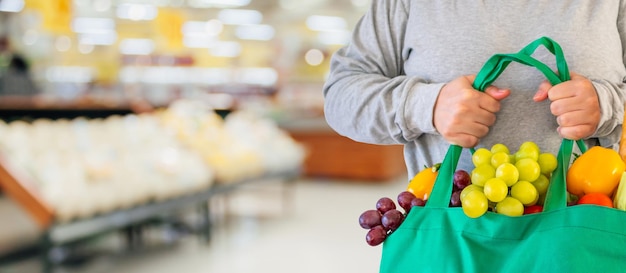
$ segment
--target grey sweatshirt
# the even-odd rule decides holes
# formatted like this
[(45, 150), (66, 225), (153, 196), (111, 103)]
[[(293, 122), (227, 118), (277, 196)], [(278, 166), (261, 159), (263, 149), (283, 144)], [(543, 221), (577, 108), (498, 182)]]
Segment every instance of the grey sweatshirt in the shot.
[[(323, 90), (325, 98), (325, 114), (327, 122), (338, 133), (360, 142), (388, 145), (399, 144), (403, 146), (409, 178), (423, 168), (442, 161), (449, 146), (433, 126), (433, 108), (443, 85), (459, 76), (477, 73), (489, 57), (499, 53), (514, 53), (541, 36), (549, 37), (561, 44), (570, 70), (591, 79), (597, 91), (601, 108), (601, 122), (594, 135), (586, 140), (587, 144), (618, 148), (623, 120), (626, 88), (626, 0), (520, 0), (512, 1), (490, 0), (373, 0), (371, 8), (361, 19), (354, 30), (351, 43), (334, 54), (331, 63), (331, 71)], [(549, 100), (534, 103), (532, 98), (544, 76), (534, 68), (512, 63), (492, 85), (511, 89), (512, 95), (503, 100), (496, 122), (477, 147), (490, 147), (496, 143), (504, 143), (513, 153), (524, 141), (535, 141), (544, 152), (557, 153), (562, 139), (558, 135), (556, 118), (550, 113)], [(554, 56), (541, 47), (533, 56), (556, 70)], [(472, 169), (469, 151), (465, 148), (458, 167), (468, 171)]]

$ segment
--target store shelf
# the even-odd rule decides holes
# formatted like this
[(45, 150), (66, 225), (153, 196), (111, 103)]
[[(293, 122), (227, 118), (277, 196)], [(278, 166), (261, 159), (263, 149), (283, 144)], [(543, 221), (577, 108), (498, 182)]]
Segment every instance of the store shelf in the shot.
[[(193, 231), (210, 239), (211, 218), (209, 206), (211, 198), (236, 190), (248, 184), (260, 185), (267, 181), (294, 182), (301, 174), (302, 148), (272, 123), (266, 122), (249, 113), (215, 112), (193, 102), (178, 102), (163, 110), (140, 115), (132, 105), (125, 104), (109, 105), (84, 101), (68, 104), (56, 105), (33, 99), (20, 98), (0, 103), (0, 115), (10, 113), (11, 119), (1, 126), (4, 131), (0, 156), (0, 186), (6, 195), (20, 205), (37, 224), (41, 232), (39, 248), (44, 264), (44, 272), (49, 272), (60, 260), (59, 249), (81, 243), (104, 233), (125, 231), (131, 247), (145, 226), (174, 218), (191, 208), (198, 209), (200, 224), (193, 227)], [(209, 132), (220, 138), (206, 139), (202, 132)], [(182, 123), (192, 127), (179, 127)], [(201, 147), (192, 146), (201, 142)], [(69, 119), (63, 122), (57, 118)]]
[(300, 175), (300, 170), (289, 170), (274, 173), (270, 173), (257, 177), (250, 178), (235, 182), (231, 182), (227, 184), (217, 183), (205, 191), (182, 196), (180, 197), (158, 202), (153, 202), (137, 206), (129, 209), (117, 211), (84, 219), (79, 219), (74, 222), (54, 224), (47, 230), (49, 240), (55, 244), (65, 244), (92, 235), (116, 230), (149, 220), (161, 215), (167, 215), (183, 208), (205, 204), (211, 197), (233, 191), (245, 185), (279, 180), (287, 182), (295, 181)]
[(161, 213), (165, 213), (178, 208), (207, 201), (212, 196), (225, 192), (231, 191), (245, 184), (272, 179), (292, 180), (299, 176), (301, 170), (290, 170), (272, 173), (267, 173), (263, 175), (226, 183), (217, 181), (210, 187), (203, 191), (198, 192), (160, 201), (154, 201), (127, 209), (114, 211), (110, 213), (95, 216), (84, 219), (79, 219), (66, 223), (59, 223), (55, 218), (54, 210), (43, 201), (31, 182), (26, 179), (13, 170), (6, 160), (0, 158), (0, 185), (9, 197), (21, 205), (41, 227), (49, 233), (53, 241), (62, 243), (91, 234), (118, 228), (134, 223), (142, 221)]
[(86, 97), (81, 99), (73, 100), (54, 99), (41, 97), (17, 96), (2, 96), (0, 100), (0, 119), (7, 121), (18, 119), (35, 119), (39, 118), (54, 119), (61, 119), (59, 118), (71, 119), (79, 117), (102, 118), (114, 115), (123, 115), (148, 111), (159, 106), (149, 105), (142, 101), (114, 100), (110, 100), (94, 99)]
[[(45, 224), (42, 229), (38, 247), (34, 248), (41, 255), (42, 267), (42, 272), (53, 272), (62, 258), (56, 250), (63, 247), (79, 243), (86, 239), (108, 233), (124, 231), (133, 236), (141, 236), (140, 229), (135, 228), (146, 225), (156, 220), (165, 219), (189, 208), (199, 208), (201, 221), (200, 230), (195, 231), (207, 241), (211, 238), (211, 221), (209, 204), (211, 199), (217, 196), (230, 193), (248, 185), (260, 185), (266, 183), (282, 183), (289, 185), (295, 182), (301, 175), (301, 170), (296, 169), (273, 172), (223, 184), (218, 181), (205, 190), (165, 200), (146, 203), (130, 208), (97, 215), (68, 222), (56, 222), (54, 216), (54, 212), (33, 196), (23, 186), (21, 195), (12, 194), (9, 196), (22, 198), (21, 205), (26, 201), (30, 202), (31, 216), (36, 217), (40, 225)], [(8, 189), (7, 193), (13, 193), (12, 187), (6, 187), (8, 176), (4, 175), (0, 180), (3, 186)], [(128, 238), (130, 246), (135, 238)], [(13, 179), (12, 185), (18, 185), (17, 180)], [(0, 258), (0, 262), (4, 259)]]

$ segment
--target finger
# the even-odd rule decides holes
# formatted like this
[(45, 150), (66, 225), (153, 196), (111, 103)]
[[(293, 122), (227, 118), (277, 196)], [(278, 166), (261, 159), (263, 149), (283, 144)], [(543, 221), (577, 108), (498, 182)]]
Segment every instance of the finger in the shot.
[(576, 111), (571, 111), (558, 116), (557, 117), (557, 122), (559, 126), (564, 127), (569, 127), (587, 124), (588, 125), (592, 125), (596, 123), (594, 121), (600, 118), (600, 114), (596, 112), (592, 112), (581, 110)]
[[(496, 121), (496, 116), (494, 113), (487, 111), (476, 111), (478, 112), (474, 113), (472, 119), (468, 124), (475, 123), (483, 126), (488, 127), (492, 126)], [(476, 135), (481, 137), (485, 135), (483, 135)]]
[(570, 80), (586, 79), (585, 77), (580, 74), (574, 72), (570, 72)]
[(579, 96), (568, 97), (559, 99), (554, 101), (550, 104), (550, 109), (551, 113), (555, 116), (560, 116), (567, 113), (577, 111), (583, 111), (587, 116), (581, 116), (581, 118), (589, 118), (599, 116), (600, 112), (599, 103), (595, 97), (591, 97), (583, 98)]
[(500, 101), (504, 99), (510, 95), (510, 90), (506, 89), (501, 89), (494, 86), (490, 86), (486, 88), (484, 93), (490, 96), (498, 101)]
[(484, 93), (478, 92), (478, 105), (480, 108), (492, 113), (500, 112), (500, 105), (499, 100), (503, 99), (509, 96), (510, 92), (509, 90), (499, 89), (495, 87), (488, 87)]
[(450, 124), (450, 127), (452, 130), (446, 132), (442, 132), (442, 136), (450, 142), (456, 143), (462, 146), (468, 144), (466, 143), (471, 142), (470, 138), (481, 138), (486, 135), (489, 131), (489, 126), (482, 124), (482, 123), (467, 119), (462, 119)]
[(558, 84), (554, 86), (548, 90), (548, 98), (553, 102), (558, 100), (572, 98), (576, 96), (576, 91), (578, 88), (575, 81), (569, 81)]
[(485, 113), (472, 113), (471, 117), (460, 119), (458, 119), (453, 122), (449, 124), (449, 128), (451, 129), (446, 137), (451, 138), (455, 135), (460, 134), (469, 134), (480, 138), (487, 134), (489, 130), (489, 126), (493, 125), (495, 122), (495, 115), (491, 113), (484, 111), (479, 111)]
[(448, 141), (452, 144), (458, 145), (464, 148), (471, 148), (475, 147), (478, 143), (479, 142), (479, 138), (469, 134), (459, 134), (457, 135), (456, 135), (450, 139)]
[(563, 138), (573, 140), (577, 140), (582, 139), (588, 137), (594, 133), (596, 129), (592, 126), (587, 124), (582, 124), (584, 125), (580, 125), (568, 127), (559, 127), (557, 130), (558, 132)]
[(533, 99), (535, 102), (538, 102), (546, 100), (548, 97), (548, 91), (552, 88), (552, 84), (546, 80), (539, 85), (538, 90), (534, 96)]

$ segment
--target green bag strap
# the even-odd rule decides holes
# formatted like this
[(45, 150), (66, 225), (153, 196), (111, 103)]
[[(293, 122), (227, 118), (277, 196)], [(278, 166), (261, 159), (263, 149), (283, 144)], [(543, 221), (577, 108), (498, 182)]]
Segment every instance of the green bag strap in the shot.
[[(566, 178), (569, 165), (573, 151), (573, 140), (563, 139), (557, 157), (557, 167), (552, 174), (551, 181), (546, 194), (543, 211), (550, 211), (566, 207), (568, 198), (567, 195)], [(583, 153), (587, 151), (587, 147), (582, 140), (575, 141), (578, 146), (580, 151)]]
[[(493, 56), (486, 62), (477, 75), (473, 85), (474, 88), (482, 92), (504, 71), (509, 64), (513, 61), (536, 68), (543, 73), (551, 84), (555, 85), (570, 79), (569, 71), (561, 47), (553, 40), (547, 37), (541, 37), (523, 48), (520, 52), (513, 54), (497, 54)], [(448, 150), (442, 163), (431, 194), (426, 206), (430, 207), (445, 208), (449, 206), (449, 202), (452, 191), (452, 186), (453, 176), (458, 164), (463, 148), (457, 145), (451, 145)], [(544, 211), (553, 210), (567, 206), (567, 196), (565, 179), (567, 170), (573, 149), (573, 140), (563, 139), (557, 158), (558, 163), (557, 168), (553, 174), (544, 205)], [(550, 67), (530, 56), (538, 47), (544, 45), (550, 52), (554, 54), (557, 62), (558, 75), (554, 73)], [(585, 152), (586, 148), (583, 140), (577, 140), (576, 142), (581, 152)]]
[[(551, 84), (555, 85), (565, 81), (570, 80), (569, 70), (562, 49), (558, 43), (547, 37), (541, 37), (525, 47), (516, 54), (497, 54), (493, 56), (485, 63), (483, 67), (477, 75), (473, 85), (476, 90), (483, 91), (497, 79), (497, 78), (512, 61), (535, 67), (543, 73)], [(558, 76), (553, 72), (551, 68), (535, 59), (531, 56), (536, 50), (541, 45), (545, 46), (549, 51), (555, 55), (558, 72)]]

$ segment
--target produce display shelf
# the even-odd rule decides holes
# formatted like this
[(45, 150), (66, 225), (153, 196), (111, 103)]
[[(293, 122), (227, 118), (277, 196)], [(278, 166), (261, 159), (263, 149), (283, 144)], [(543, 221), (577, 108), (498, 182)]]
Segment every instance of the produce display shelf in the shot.
[[(160, 201), (153, 201), (129, 208), (123, 209), (66, 222), (59, 222), (55, 220), (53, 211), (42, 202), (14, 177), (10, 173), (5, 165), (0, 160), (0, 183), (6, 191), (9, 197), (18, 198), (18, 202), (26, 208), (42, 227), (43, 230), (38, 248), (42, 263), (42, 272), (48, 273), (53, 272), (58, 264), (63, 258), (59, 256), (57, 249), (70, 245), (79, 243), (83, 240), (103, 234), (119, 231), (126, 231), (127, 235), (135, 237), (140, 236), (134, 228), (158, 219), (173, 215), (177, 212), (189, 208), (198, 208), (202, 222), (198, 235), (203, 236), (207, 243), (211, 237), (210, 198), (220, 195), (227, 194), (247, 185), (257, 185), (261, 183), (282, 183), (286, 186), (292, 185), (301, 175), (301, 169), (296, 169), (271, 172), (259, 176), (251, 177), (232, 182), (221, 183), (217, 181), (205, 190)], [(130, 241), (137, 238), (126, 238)]]
[[(149, 188), (145, 198), (122, 197), (122, 202), (101, 206), (105, 197), (116, 194), (107, 188), (101, 195), (102, 187), (91, 187), (86, 191), (80, 184), (72, 196), (79, 196), (70, 202), (59, 202), (66, 191), (51, 193), (51, 179), (39, 181), (40, 177), (48, 178), (47, 174), (39, 174), (40, 169), (32, 168), (28, 164), (39, 164), (53, 170), (66, 166), (48, 165), (35, 162), (34, 157), (27, 157), (8, 148), (0, 156), (0, 188), (3, 194), (15, 201), (34, 221), (40, 229), (39, 242), (33, 255), (40, 255), (43, 266), (43, 272), (52, 272), (67, 256), (64, 252), (106, 233), (121, 232), (125, 233), (129, 249), (134, 247), (134, 243), (140, 243), (143, 230), (153, 224), (179, 224), (181, 213), (187, 213), (189, 208), (198, 209), (198, 223), (186, 228), (210, 241), (212, 221), (210, 205), (213, 197), (223, 196), (249, 184), (260, 185), (266, 182), (282, 182), (285, 186), (292, 185), (302, 174), (302, 167), (292, 163), (278, 166), (273, 161), (265, 167), (257, 166), (258, 161), (238, 158), (242, 162), (238, 165), (232, 166), (226, 176), (217, 175), (211, 183), (204, 184), (204, 176), (180, 187), (181, 192), (165, 190), (164, 182), (171, 179), (174, 183), (180, 183), (180, 179), (175, 176), (138, 179), (142, 175), (116, 177), (116, 181), (124, 180), (136, 182)], [(124, 102), (113, 104), (87, 100), (62, 103), (52, 103), (48, 101), (29, 98), (3, 98), (0, 102), (0, 119), (7, 123), (20, 120), (27, 122), (43, 119), (72, 119), (80, 117), (87, 119), (105, 118), (102, 123), (107, 122), (106, 116), (136, 114), (155, 110), (159, 106)], [(13, 141), (6, 147), (21, 147), (24, 133), (16, 136), (7, 134), (7, 138)], [(243, 116), (231, 119), (240, 126), (250, 122)], [(222, 119), (231, 113), (230, 109), (214, 110)], [(80, 205), (91, 201), (88, 197), (100, 197), (93, 207)], [(236, 147), (236, 142), (229, 142), (221, 147)], [(163, 168), (158, 162), (145, 168)], [(38, 134), (50, 139), (50, 133)], [(47, 143), (43, 140), (28, 143)], [(70, 180), (57, 178), (56, 182)], [(54, 189), (67, 189), (56, 185)], [(196, 188), (189, 185), (205, 185)], [(43, 120), (39, 125), (50, 123)], [(168, 139), (160, 139), (167, 144)], [(146, 185), (158, 185), (153, 188)], [(269, 125), (264, 127), (266, 133)], [(283, 198), (288, 199), (286, 193)], [(262, 169), (265, 173), (259, 174)]]
[(224, 183), (216, 183), (205, 191), (190, 194), (162, 201), (157, 201), (122, 210), (115, 211), (108, 213), (84, 219), (80, 219), (66, 223), (53, 223), (46, 231), (46, 235), (51, 243), (58, 244), (65, 244), (95, 234), (117, 230), (131, 225), (149, 220), (157, 216), (171, 213), (182, 208), (198, 205), (208, 205), (208, 201), (211, 197), (233, 191), (245, 185), (249, 184), (280, 180), (287, 183), (295, 181), (300, 175), (300, 170), (290, 170), (272, 173), (268, 173), (258, 177), (254, 177), (235, 182)]

